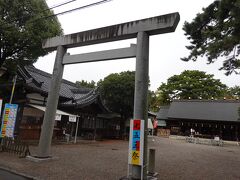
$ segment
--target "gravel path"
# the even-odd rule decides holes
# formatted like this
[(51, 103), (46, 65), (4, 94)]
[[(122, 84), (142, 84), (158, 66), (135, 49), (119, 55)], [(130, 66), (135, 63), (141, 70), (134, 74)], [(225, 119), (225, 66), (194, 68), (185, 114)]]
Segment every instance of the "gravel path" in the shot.
[[(0, 167), (13, 170), (17, 172), (27, 174), (38, 179), (55, 180), (55, 179), (62, 180), (117, 180), (127, 174), (128, 141), (112, 140), (107, 141), (94, 142), (82, 141), (76, 145), (70, 144), (55, 145), (51, 147), (55, 158), (56, 159), (37, 163), (6, 153), (0, 153)], [(164, 138), (156, 138), (156, 170), (159, 174), (159, 179), (172, 179), (183, 180), (188, 179), (201, 180), (205, 179), (214, 180), (220, 180), (224, 179), (229, 180), (240, 180), (240, 146), (235, 146), (221, 147), (186, 143), (181, 141)], [(36, 152), (37, 148), (36, 146), (31, 146), (31, 151), (32, 153)]]

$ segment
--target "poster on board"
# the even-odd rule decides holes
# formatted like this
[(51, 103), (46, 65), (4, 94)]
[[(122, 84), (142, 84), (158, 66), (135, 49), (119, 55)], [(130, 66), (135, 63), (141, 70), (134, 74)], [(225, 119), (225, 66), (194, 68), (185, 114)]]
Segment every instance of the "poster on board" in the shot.
[(18, 105), (16, 104), (5, 104), (5, 106), (2, 118), (2, 122), (1, 129), (0, 133), (1, 137), (14, 137), (14, 132), (16, 117), (17, 117)]
[(144, 139), (144, 120), (136, 119), (130, 121), (130, 130), (129, 147), (129, 153), (128, 164), (143, 166), (143, 157)]
[(55, 120), (60, 121), (61, 121), (61, 114), (57, 114), (56, 112), (55, 119)]
[(69, 122), (76, 122), (76, 116), (72, 115), (69, 115)]

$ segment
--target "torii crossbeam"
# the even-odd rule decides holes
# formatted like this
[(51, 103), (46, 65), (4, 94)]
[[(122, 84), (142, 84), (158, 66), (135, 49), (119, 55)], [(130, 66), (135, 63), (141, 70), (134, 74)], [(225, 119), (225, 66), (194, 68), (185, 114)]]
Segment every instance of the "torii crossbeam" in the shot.
[(47, 50), (56, 50), (58, 46), (64, 46), (64, 48), (70, 48), (107, 42), (128, 39), (137, 37), (138, 32), (145, 32), (149, 35), (163, 34), (164, 33), (174, 32), (177, 26), (180, 19), (179, 13), (173, 13), (149, 18), (120, 24), (110, 26), (91, 30), (76, 33), (52, 38), (43, 41), (43, 48)]

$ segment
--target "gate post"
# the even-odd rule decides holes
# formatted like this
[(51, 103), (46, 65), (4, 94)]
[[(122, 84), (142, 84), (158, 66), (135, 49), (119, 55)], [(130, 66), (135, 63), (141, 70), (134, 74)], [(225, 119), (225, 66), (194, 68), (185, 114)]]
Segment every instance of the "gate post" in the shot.
[(59, 94), (64, 67), (65, 66), (61, 63), (63, 62), (63, 58), (66, 52), (66, 49), (62, 46), (58, 46), (57, 48), (57, 52), (56, 56), (55, 61), (52, 78), (51, 80), (51, 84), (48, 96), (47, 102), (46, 109), (43, 122), (41, 129), (41, 133), (38, 148), (38, 155), (36, 155), (40, 158), (45, 158), (50, 156), (50, 150), (53, 132), (55, 117), (57, 107), (59, 98)]
[(147, 140), (148, 118), (147, 97), (148, 93), (149, 71), (149, 35), (145, 32), (139, 32), (137, 35), (137, 49), (136, 62), (135, 83), (134, 107), (134, 113), (133, 115), (134, 119), (140, 119), (144, 120), (144, 138), (143, 167), (135, 165), (132, 166), (132, 178), (135, 179), (141, 179), (141, 177), (146, 180), (147, 176)]

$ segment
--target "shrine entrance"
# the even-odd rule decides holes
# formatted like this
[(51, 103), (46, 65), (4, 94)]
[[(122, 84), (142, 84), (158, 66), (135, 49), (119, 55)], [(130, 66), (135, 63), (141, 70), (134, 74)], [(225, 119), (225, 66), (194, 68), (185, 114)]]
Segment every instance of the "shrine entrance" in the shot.
[[(132, 151), (134, 156), (140, 159), (140, 160), (129, 162), (132, 166), (131, 177), (135, 179), (146, 179), (147, 165), (147, 128), (148, 120), (147, 115), (148, 111), (147, 106), (148, 81), (149, 67), (149, 36), (154, 35), (174, 32), (180, 19), (179, 13), (172, 13), (170, 14), (162, 15), (145, 19), (119, 24), (110, 26), (72, 34), (51, 38), (43, 41), (43, 48), (48, 51), (53, 50), (57, 50), (57, 51), (47, 103), (46, 110), (44, 117), (39, 144), (38, 149), (38, 158), (44, 158), (49, 157), (55, 117), (58, 101), (61, 82), (64, 69), (64, 65), (78, 63), (94, 62), (136, 57), (135, 89), (133, 119), (143, 123), (143, 127), (141, 137), (143, 137), (141, 141), (142, 148), (139, 149), (129, 149), (130, 155)], [(74, 55), (67, 55), (66, 50), (70, 48), (109, 42), (128, 39), (137, 37), (137, 44), (126, 48), (116, 49), (96, 52)], [(140, 164), (136, 164), (137, 161)]]

